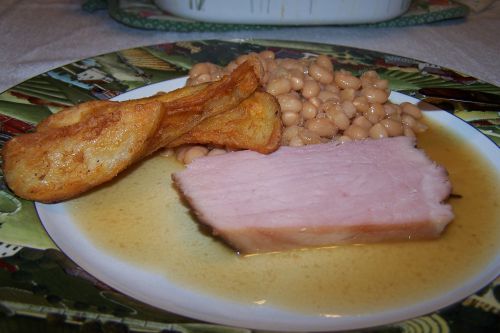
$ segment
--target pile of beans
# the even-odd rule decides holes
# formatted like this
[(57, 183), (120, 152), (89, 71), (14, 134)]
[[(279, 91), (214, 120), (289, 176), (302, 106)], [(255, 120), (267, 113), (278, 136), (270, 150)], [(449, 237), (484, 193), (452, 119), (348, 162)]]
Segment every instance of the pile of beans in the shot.
[[(393, 104), (388, 99), (390, 93), (387, 80), (381, 79), (375, 71), (366, 71), (359, 77), (341, 69), (335, 70), (329, 57), (325, 55), (301, 59), (277, 59), (272, 51), (263, 51), (257, 54), (265, 69), (265, 74), (261, 81), (265, 90), (276, 97), (281, 107), (284, 130), (282, 138), (282, 145), (297, 146), (327, 142), (332, 140), (343, 142), (370, 138), (374, 139), (404, 135), (411, 136), (426, 130), (427, 126), (421, 122), (422, 112), (418, 107), (410, 103)], [(219, 79), (245, 61), (249, 55), (242, 55), (225, 67), (221, 67), (211, 63), (198, 63), (191, 68), (187, 85), (192, 85)], [(184, 146), (176, 150), (177, 159), (187, 164), (197, 157), (209, 154), (219, 154), (225, 152), (219, 148), (214, 151), (202, 146)]]

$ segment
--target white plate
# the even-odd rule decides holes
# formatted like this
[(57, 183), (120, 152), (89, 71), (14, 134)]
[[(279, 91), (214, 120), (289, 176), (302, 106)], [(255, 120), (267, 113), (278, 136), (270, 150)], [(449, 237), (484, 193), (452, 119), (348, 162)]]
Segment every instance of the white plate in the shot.
[[(429, 313), (467, 297), (495, 278), (500, 272), (500, 253), (480, 271), (455, 289), (447, 290), (433, 298), (408, 306), (362, 316), (352, 315), (339, 316), (335, 315), (312, 315), (302, 314), (273, 307), (268, 305), (242, 304), (215, 296), (192, 291), (188, 288), (168, 279), (161, 275), (147, 271), (112, 255), (95, 246), (77, 226), (64, 203), (49, 205), (37, 203), (36, 208), (43, 224), (50, 236), (63, 252), (89, 273), (110, 286), (125, 294), (144, 302), (165, 310), (197, 319), (228, 325), (256, 329), (290, 331), (315, 331), (355, 329), (395, 322)], [(453, 129), (457, 135), (470, 143), (482, 155), (489, 160), (500, 175), (500, 151), (496, 145), (479, 132), (458, 118), (443, 111), (427, 112), (426, 116), (437, 123)], [(124, 100), (148, 96), (160, 91), (167, 91), (183, 86), (186, 78), (181, 78), (151, 85), (118, 96), (115, 100)], [(391, 100), (397, 104), (406, 101), (417, 103), (416, 99), (397, 93), (391, 93)]]

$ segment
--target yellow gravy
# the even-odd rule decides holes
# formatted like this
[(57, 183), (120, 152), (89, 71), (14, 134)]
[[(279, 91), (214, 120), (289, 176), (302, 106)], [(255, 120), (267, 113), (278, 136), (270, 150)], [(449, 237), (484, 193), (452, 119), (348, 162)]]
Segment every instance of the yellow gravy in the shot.
[(497, 254), (500, 247), (500, 193), (498, 176), (491, 166), (461, 140), (437, 125), (431, 124), (430, 129), (419, 138), (419, 144), (431, 158), (447, 168), (453, 185), (453, 193), (461, 195), (460, 199), (451, 199), (456, 218), (439, 240), (363, 245), (351, 245), (240, 257), (220, 242), (210, 236), (196, 223), (172, 186), (170, 174), (184, 168), (172, 158), (156, 156), (143, 162), (112, 183), (77, 199), (67, 202), (71, 212), (84, 234), (105, 251), (145, 269), (159, 273), (192, 289), (249, 304), (265, 304), (311, 314), (363, 314), (406, 305), (433, 296), (457, 286), (478, 271)]

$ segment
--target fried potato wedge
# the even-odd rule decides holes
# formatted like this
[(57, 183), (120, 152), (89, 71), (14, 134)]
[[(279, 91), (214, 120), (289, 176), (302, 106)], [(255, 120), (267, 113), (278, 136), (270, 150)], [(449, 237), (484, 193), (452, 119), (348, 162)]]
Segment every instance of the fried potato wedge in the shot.
[(228, 147), (234, 149), (248, 149), (263, 153), (269, 153), (275, 151), (279, 146), (281, 138), (281, 133), (280, 108), (275, 98), (266, 92), (257, 92), (239, 104), (236, 108), (206, 119), (187, 133), (170, 143), (168, 147), (172, 148), (185, 144), (208, 144)]
[(262, 66), (258, 60), (250, 59), (221, 80), (196, 86), (184, 87), (168, 93), (126, 102), (94, 101), (85, 103), (69, 108), (51, 116), (39, 124), (35, 132), (16, 137), (7, 142), (2, 150), (4, 178), (9, 187), (19, 196), (26, 199), (43, 202), (55, 202), (74, 197), (113, 178), (127, 167), (181, 136), (208, 118), (235, 108), (243, 100), (249, 96), (257, 89), (262, 73)]
[(26, 199), (47, 202), (59, 201), (73, 197), (109, 180), (142, 157), (151, 139), (158, 129), (164, 114), (164, 110), (159, 102), (151, 102), (146, 104), (134, 105), (125, 105), (109, 112), (98, 112), (94, 115), (72, 125), (43, 130), (15, 137), (6, 143), (2, 151), (4, 174), (7, 184), (17, 195)]
[[(261, 63), (258, 59), (250, 58), (246, 62), (237, 67), (229, 76), (224, 76), (221, 80), (205, 84), (206, 89), (202, 89), (198, 93), (185, 96), (181, 98), (167, 100), (169, 94), (159, 95), (158, 99), (163, 105), (166, 110), (166, 115), (163, 119), (161, 126), (154, 139), (154, 145), (149, 148), (151, 152), (167, 146), (171, 142), (188, 132), (207, 118), (214, 116), (233, 109), (239, 105), (241, 101), (247, 98), (259, 87), (263, 69)], [(189, 89), (191, 87), (186, 87), (181, 90)]]

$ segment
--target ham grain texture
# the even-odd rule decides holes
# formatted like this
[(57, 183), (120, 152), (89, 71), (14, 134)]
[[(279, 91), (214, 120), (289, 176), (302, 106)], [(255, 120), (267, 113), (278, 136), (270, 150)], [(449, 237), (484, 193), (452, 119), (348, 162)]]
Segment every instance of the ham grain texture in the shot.
[(233, 152), (223, 155), (196, 159), (184, 170), (173, 174), (174, 181), (191, 206), (199, 221), (210, 226), (214, 233), (242, 254), (287, 250), (298, 248), (327, 246), (338, 244), (367, 243), (401, 240), (430, 239), (438, 237), (453, 218), (451, 206), (442, 202), (449, 196), (451, 189), (446, 170), (429, 159), (422, 150), (415, 148), (415, 139), (407, 137), (396, 137), (386, 139), (355, 141), (342, 144), (331, 143), (296, 147), (283, 147), (271, 154), (265, 155), (250, 151)]

